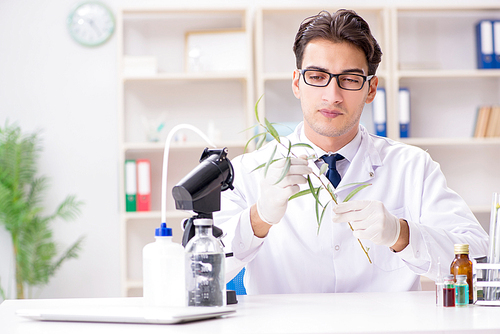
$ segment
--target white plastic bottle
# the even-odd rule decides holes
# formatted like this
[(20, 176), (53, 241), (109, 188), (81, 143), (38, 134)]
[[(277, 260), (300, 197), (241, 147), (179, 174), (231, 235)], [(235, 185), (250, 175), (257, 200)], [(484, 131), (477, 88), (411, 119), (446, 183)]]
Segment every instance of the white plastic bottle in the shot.
[(185, 257), (184, 248), (179, 244), (172, 242), (172, 229), (166, 227), (166, 223), (162, 223), (160, 228), (155, 229), (155, 242), (146, 245), (143, 249), (143, 293), (145, 305), (150, 306), (164, 306), (179, 307), (186, 306), (185, 271)]

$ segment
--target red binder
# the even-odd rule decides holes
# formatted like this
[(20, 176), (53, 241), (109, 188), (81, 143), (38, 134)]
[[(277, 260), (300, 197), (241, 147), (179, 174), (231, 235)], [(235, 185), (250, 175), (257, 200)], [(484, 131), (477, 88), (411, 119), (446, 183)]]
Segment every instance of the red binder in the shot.
[(136, 197), (137, 205), (137, 211), (151, 211), (151, 172), (150, 161), (146, 159), (136, 160), (137, 172), (137, 199)]

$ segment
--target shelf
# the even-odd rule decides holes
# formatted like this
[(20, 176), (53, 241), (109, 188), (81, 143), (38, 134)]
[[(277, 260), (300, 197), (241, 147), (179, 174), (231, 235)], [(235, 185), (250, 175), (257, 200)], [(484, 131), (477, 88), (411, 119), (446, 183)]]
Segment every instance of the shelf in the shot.
[(493, 69), (489, 69), (481, 70), (473, 69), (475, 70), (401, 70), (397, 72), (398, 78), (484, 78), (496, 78), (500, 77), (500, 70)]
[[(160, 219), (161, 217), (161, 211), (144, 211), (140, 212), (128, 212), (124, 215), (126, 220), (137, 219)], [(188, 212), (177, 210), (170, 210), (166, 212), (166, 215), (167, 219), (178, 219), (187, 218), (191, 216), (192, 214)]]
[[(147, 153), (152, 153), (159, 152), (163, 153), (165, 146), (165, 142), (148, 142), (144, 143), (123, 143), (123, 150), (129, 153), (138, 153), (142, 152)], [(208, 143), (202, 142), (187, 142), (183, 143), (172, 143), (170, 146), (170, 150), (175, 152), (179, 151), (188, 150), (200, 150), (200, 154), (203, 149), (207, 147), (211, 148)], [(224, 147), (233, 148), (242, 148), (246, 146), (246, 142), (239, 141), (227, 142), (226, 141), (223, 143), (214, 142), (218, 149)]]
[(478, 213), (485, 213), (489, 214), (491, 210), (491, 207), (486, 205), (472, 205), (474, 206), (469, 206), (472, 212), (477, 214)]
[(500, 145), (500, 138), (402, 138), (398, 140), (409, 145), (420, 146), (472, 146), (495, 145)]
[(244, 72), (202, 72), (190, 73), (186, 72), (184, 73), (159, 73), (155, 75), (123, 75), (123, 81), (127, 82), (130, 81), (169, 81), (173, 80), (182, 81), (195, 81), (218, 80), (241, 80), (246, 81), (248, 77), (248, 73)]

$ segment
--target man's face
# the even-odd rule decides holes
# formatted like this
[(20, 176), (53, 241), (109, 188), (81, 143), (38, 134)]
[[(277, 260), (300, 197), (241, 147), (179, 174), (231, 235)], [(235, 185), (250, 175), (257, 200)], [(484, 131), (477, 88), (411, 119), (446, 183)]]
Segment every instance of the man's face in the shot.
[[(371, 81), (370, 85), (367, 80), (360, 91), (352, 91), (344, 90), (339, 87), (334, 77), (326, 87), (316, 87), (305, 84), (301, 73), (297, 69), (293, 75), (293, 81), (292, 86), (294, 94), (300, 100), (303, 113), (305, 132), (309, 139), (319, 146), (326, 139), (323, 137), (335, 137), (344, 145), (354, 138), (358, 130), (359, 122), (364, 105), (373, 101), (375, 96), (378, 80), (375, 76)], [(316, 39), (309, 42), (304, 51), (302, 69), (319, 69), (334, 74), (346, 73), (368, 75), (368, 65), (363, 51), (348, 43), (336, 43), (322, 39)]]

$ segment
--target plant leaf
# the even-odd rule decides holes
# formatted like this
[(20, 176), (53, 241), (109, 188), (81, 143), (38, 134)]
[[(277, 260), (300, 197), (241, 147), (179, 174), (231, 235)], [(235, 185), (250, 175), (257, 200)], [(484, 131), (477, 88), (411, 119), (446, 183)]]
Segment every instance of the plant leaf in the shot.
[(259, 137), (264, 136), (265, 139), (266, 133), (264, 132), (260, 132), (262, 133), (259, 133), (250, 138), (246, 143), (245, 147), (244, 148), (244, 152), (247, 152), (248, 147), (252, 141)]
[(264, 175), (266, 176), (270, 165), (273, 163), (273, 159), (277, 149), (277, 145), (275, 145), (275, 146), (272, 153), (265, 166)]
[(281, 143), (280, 139), (279, 134), (272, 124), (265, 118), (265, 120), (266, 128), (269, 133), (278, 143)]
[(346, 197), (343, 202), (347, 202), (348, 201), (357, 193), (361, 190), (371, 185), (372, 184), (365, 184), (358, 187), (349, 193)]
[(256, 149), (258, 150), (259, 149), (263, 146), (266, 141), (266, 133), (262, 133), (262, 137), (259, 140), (256, 145)]
[[(259, 169), (263, 168), (267, 165), (267, 161), (266, 163), (264, 163), (254, 168), (251, 172), (253, 172)], [(283, 159), (284, 158), (281, 158), (277, 159), (272, 160), (271, 164), (272, 163), (273, 163), (279, 160)]]
[(309, 148), (313, 150), (314, 150), (311, 145), (304, 143), (296, 143), (291, 146), (293, 147), (302, 147)]
[(277, 184), (283, 180), (286, 176), (290, 168), (291, 164), (291, 159), (290, 157), (286, 157), (285, 160), (285, 165), (283, 169), (282, 173), (278, 179), (274, 184)]
[(325, 163), (321, 166), (319, 174), (322, 175), (324, 175), (328, 169), (329, 167), (330, 166), (326, 163)]
[(259, 117), (258, 109), (258, 105), (261, 100), (263, 97), (263, 95), (261, 95), (261, 96), (257, 101), (255, 104), (254, 108), (255, 114), (256, 119), (258, 123), (261, 123)]
[(324, 215), (325, 212), (329, 202), (328, 201), (327, 205), (324, 206), (320, 217), (318, 222), (318, 226), (317, 233), (319, 236), (320, 229)]
[(314, 188), (313, 190), (309, 189), (310, 188), (301, 191), (296, 194), (291, 196), (289, 199), (290, 200), (306, 195), (310, 194), (313, 191), (315, 191), (321, 187), (317, 187), (319, 188)]

